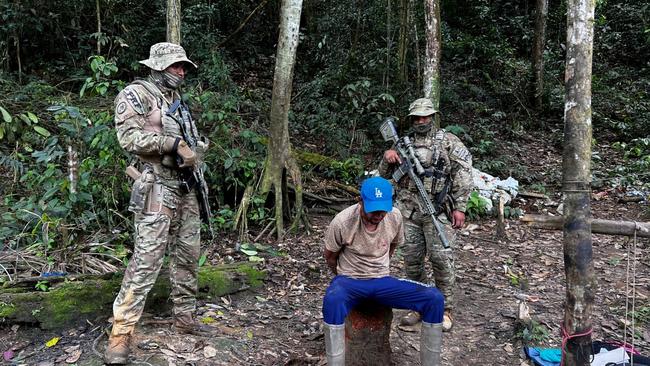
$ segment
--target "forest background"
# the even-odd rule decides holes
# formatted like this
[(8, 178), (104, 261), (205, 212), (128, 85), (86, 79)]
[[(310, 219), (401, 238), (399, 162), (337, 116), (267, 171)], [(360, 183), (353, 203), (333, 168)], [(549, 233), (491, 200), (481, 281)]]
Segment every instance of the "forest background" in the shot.
[[(127, 211), (130, 184), (123, 171), (132, 159), (118, 146), (113, 128), (113, 98), (126, 83), (149, 72), (136, 61), (147, 58), (150, 44), (166, 40), (166, 1), (141, 2), (125, 0), (69, 1), (39, 1), (15, 0), (0, 2), (0, 173), (4, 182), (2, 186), (0, 241), (4, 248), (22, 251), (31, 261), (35, 275), (52, 271), (97, 273), (119, 268), (127, 259), (131, 245), (130, 215)], [(324, 178), (354, 186), (365, 170), (373, 169), (386, 146), (377, 129), (384, 116), (404, 118), (409, 101), (422, 96), (422, 67), (425, 45), (423, 2), (405, 0), (356, 0), (335, 2), (313, 1), (304, 2), (289, 119), (291, 142), (300, 154), (306, 192)], [(499, 177), (515, 176), (526, 187), (543, 193), (560, 185), (560, 174), (542, 177), (529, 168), (532, 155), (522, 147), (532, 134), (542, 134), (550, 145), (561, 147), (563, 135), (566, 1), (552, 2), (549, 7), (544, 50), (544, 86), (540, 105), (536, 104), (531, 65), (535, 1), (441, 0), (442, 37), (441, 96), (442, 126), (459, 136), (472, 151), (475, 168)], [(199, 64), (198, 72), (191, 73), (183, 96), (190, 104), (201, 130), (214, 142), (206, 160), (214, 229), (227, 234), (235, 228), (235, 217), (247, 187), (259, 184), (265, 158), (281, 1), (183, 1), (182, 42), (190, 58)], [(596, 1), (592, 91), (594, 143), (605, 140), (625, 158), (613, 169), (598, 169), (608, 157), (593, 153), (593, 185), (644, 185), (650, 161), (650, 56), (650, 5), (643, 1)], [(245, 217), (260, 229), (274, 219), (266, 196), (253, 194)]]

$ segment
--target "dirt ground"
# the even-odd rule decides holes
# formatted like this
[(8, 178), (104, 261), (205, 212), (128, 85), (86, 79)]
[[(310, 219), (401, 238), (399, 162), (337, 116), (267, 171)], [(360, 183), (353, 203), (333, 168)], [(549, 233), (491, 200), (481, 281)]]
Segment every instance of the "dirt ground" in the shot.
[[(222, 336), (213, 338), (180, 336), (171, 332), (169, 318), (145, 317), (134, 339), (132, 365), (325, 365), (322, 329), (321, 300), (331, 276), (322, 257), (322, 236), (332, 215), (312, 216), (313, 231), (272, 244), (286, 255), (278, 256), (262, 253), (268, 277), (263, 288), (201, 303), (197, 315), (215, 319), (214, 325), (221, 330)], [(454, 328), (443, 336), (443, 365), (530, 365), (523, 355), (522, 346), (526, 335), (516, 318), (523, 300), (534, 322), (530, 345), (559, 347), (561, 340), (560, 332), (565, 294), (562, 243), (562, 232), (533, 229), (515, 220), (507, 220), (506, 238), (496, 238), (494, 219), (469, 222), (458, 234), (454, 251), (457, 274), (457, 307), (454, 312)], [(626, 311), (626, 291), (635, 281), (636, 297), (627, 297), (631, 309), (633, 299), (637, 315), (635, 344), (644, 355), (650, 354), (650, 330), (645, 322), (650, 318), (650, 260), (647, 255), (648, 240), (637, 240), (636, 244), (629, 238), (599, 235), (593, 235), (593, 252), (597, 289), (592, 340), (623, 339)], [(5, 325), (0, 330), (1, 351), (13, 350), (13, 364), (38, 365), (102, 365), (99, 354), (103, 352), (107, 339), (103, 332), (109, 322), (88, 323), (83, 326), (55, 333), (22, 326)], [(620, 192), (615, 189), (604, 188), (594, 191), (592, 210), (595, 218), (646, 221), (647, 203), (619, 203)], [(419, 365), (419, 329), (397, 326), (403, 311), (395, 310), (391, 338), (393, 365)], [(518, 199), (516, 204), (528, 213), (557, 213), (558, 194), (548, 191), (549, 199)], [(232, 251), (236, 243), (224, 238), (214, 250), (218, 254), (212, 261), (247, 260), (246, 255)], [(549, 160), (542, 174), (549, 174), (560, 169), (558, 154), (544, 154)], [(393, 275), (403, 275), (403, 263), (399, 249), (392, 263)], [(55, 337), (61, 337), (56, 346), (48, 347), (44, 343)], [(628, 335), (632, 326), (628, 315)]]

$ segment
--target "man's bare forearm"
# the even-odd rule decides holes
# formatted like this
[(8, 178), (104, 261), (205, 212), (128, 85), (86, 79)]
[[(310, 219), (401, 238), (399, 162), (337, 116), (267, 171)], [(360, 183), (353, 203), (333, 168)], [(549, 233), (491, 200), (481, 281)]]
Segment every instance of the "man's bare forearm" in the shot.
[(324, 251), (324, 256), (327, 264), (331, 271), (336, 275), (337, 273), (337, 267), (338, 257), (340, 252), (333, 252), (326, 249)]

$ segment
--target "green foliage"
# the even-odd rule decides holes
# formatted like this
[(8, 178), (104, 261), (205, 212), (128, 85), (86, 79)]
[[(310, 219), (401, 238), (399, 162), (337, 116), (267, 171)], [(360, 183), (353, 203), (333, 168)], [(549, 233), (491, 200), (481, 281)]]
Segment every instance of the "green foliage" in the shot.
[(352, 157), (341, 161), (333, 161), (328, 168), (325, 169), (324, 173), (327, 177), (342, 181), (347, 184), (356, 184), (358, 179), (363, 173), (363, 162), (357, 157)]
[(529, 189), (533, 192), (537, 192), (543, 194), (548, 194), (548, 191), (546, 187), (543, 183), (534, 183), (529, 186)]
[(31, 111), (27, 111), (13, 116), (4, 108), (0, 105), (0, 114), (2, 115), (2, 119), (0, 122), (0, 141), (4, 139), (13, 142), (22, 138), (24, 134), (29, 134), (34, 132), (44, 137), (49, 137), (50, 133), (47, 129), (40, 125), (38, 116)]
[(47, 281), (39, 281), (35, 284), (35, 288), (36, 290), (45, 292), (49, 291), (49, 282)]
[(124, 85), (124, 83), (118, 80), (110, 80), (109, 78), (113, 76), (117, 73), (118, 69), (115, 63), (108, 61), (107, 62), (103, 56), (92, 56), (89, 58), (90, 62), (90, 67), (92, 71), (92, 76), (87, 77), (79, 93), (82, 98), (87, 90), (92, 92), (97, 95), (105, 96), (111, 86), (121, 89)]
[(246, 255), (251, 262), (261, 262), (265, 260), (261, 256), (262, 252), (271, 256), (286, 256), (286, 253), (277, 250), (271, 246), (265, 245), (258, 243), (243, 243), (239, 248), (240, 252)]
[(479, 195), (478, 191), (472, 191), (469, 198), (467, 203), (466, 214), (470, 220), (476, 220), (480, 217), (486, 214), (487, 199)]
[(514, 208), (510, 206), (505, 206), (504, 209), (504, 217), (506, 218), (510, 218), (515, 219), (523, 216), (524, 214), (523, 210), (520, 208)]
[(521, 328), (517, 335), (522, 341), (524, 344), (528, 344), (537, 345), (542, 344), (546, 342), (550, 339), (550, 333), (547, 327), (535, 320), (531, 320), (530, 324), (527, 324), (522, 327)]
[(642, 323), (642, 324), (646, 324), (650, 323), (650, 306), (642, 306), (634, 311), (632, 314), (636, 321)]

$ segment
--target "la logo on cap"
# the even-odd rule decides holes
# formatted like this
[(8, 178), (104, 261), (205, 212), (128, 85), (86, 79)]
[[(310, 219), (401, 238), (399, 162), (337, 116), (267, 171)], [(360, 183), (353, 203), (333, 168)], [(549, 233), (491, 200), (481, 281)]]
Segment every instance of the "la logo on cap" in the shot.
[(375, 188), (375, 197), (378, 198), (382, 198), (383, 195), (380, 189), (376, 187)]

